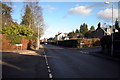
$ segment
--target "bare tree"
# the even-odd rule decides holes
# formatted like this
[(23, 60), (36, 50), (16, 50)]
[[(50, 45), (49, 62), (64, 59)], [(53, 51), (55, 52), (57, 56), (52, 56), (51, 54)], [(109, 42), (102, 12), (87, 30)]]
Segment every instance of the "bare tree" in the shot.
[(39, 48), (40, 42), (39, 43), (41, 35), (43, 34), (44, 26), (43, 20), (42, 9), (39, 5), (39, 2), (29, 2), (25, 4), (28, 4), (32, 11), (34, 18), (34, 23), (36, 31), (38, 35), (38, 36), (37, 45), (38, 43), (37, 47)]

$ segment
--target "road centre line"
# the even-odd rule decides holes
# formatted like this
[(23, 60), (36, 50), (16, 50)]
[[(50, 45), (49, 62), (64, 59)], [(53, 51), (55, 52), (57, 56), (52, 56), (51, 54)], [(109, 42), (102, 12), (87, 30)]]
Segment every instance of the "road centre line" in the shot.
[(50, 78), (53, 78), (51, 72), (49, 75)]
[(89, 54), (89, 52), (79, 51), (80, 52), (84, 54)]
[(48, 70), (49, 74), (51, 71), (49, 68)]
[(50, 68), (50, 66), (49, 66), (47, 57), (45, 53), (45, 51), (44, 49), (44, 53), (43, 53), (45, 57), (45, 60), (48, 72), (50, 80), (53, 80), (53, 78)]

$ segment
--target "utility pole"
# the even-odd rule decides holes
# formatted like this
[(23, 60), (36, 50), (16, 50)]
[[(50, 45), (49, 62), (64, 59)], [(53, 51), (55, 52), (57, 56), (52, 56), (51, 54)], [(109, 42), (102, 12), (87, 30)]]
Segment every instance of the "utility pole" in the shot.
[[(39, 28), (40, 29), (38, 25), (38, 35), (37, 39), (38, 37), (37, 42), (37, 51), (39, 49), (40, 45), (40, 34), (39, 30), (40, 32)], [(43, 24), (39, 25), (42, 26), (42, 25)]]
[(114, 35), (113, 37), (114, 30), (113, 32), (114, 27), (113, 22), (114, 24), (113, 19), (113, 13), (114, 3), (112, 2), (105, 2), (105, 4), (112, 4), (112, 32), (111, 36), (112, 40), (111, 38), (112, 42), (111, 47), (111, 56), (113, 56), (113, 52), (114, 48), (113, 45)]

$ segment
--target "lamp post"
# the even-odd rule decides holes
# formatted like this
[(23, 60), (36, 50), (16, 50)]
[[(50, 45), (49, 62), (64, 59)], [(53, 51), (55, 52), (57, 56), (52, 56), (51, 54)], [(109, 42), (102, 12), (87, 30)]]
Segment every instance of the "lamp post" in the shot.
[[(37, 46), (37, 51), (39, 49), (40, 45), (40, 29), (38, 25), (38, 29), (37, 33), (38, 31), (38, 35)], [(39, 25), (42, 26), (42, 25), (43, 24)]]
[(114, 6), (113, 2), (105, 2), (105, 4), (111, 4), (112, 6), (112, 25), (111, 29), (112, 27), (112, 32), (111, 36), (112, 40), (111, 49), (111, 56), (113, 56), (113, 45), (114, 35), (113, 37), (114, 30), (113, 32), (114, 27), (113, 22), (114, 24), (113, 19), (113, 10)]
[(39, 48), (40, 43), (39, 38), (39, 26), (38, 28), (38, 35), (37, 46), (37, 51)]

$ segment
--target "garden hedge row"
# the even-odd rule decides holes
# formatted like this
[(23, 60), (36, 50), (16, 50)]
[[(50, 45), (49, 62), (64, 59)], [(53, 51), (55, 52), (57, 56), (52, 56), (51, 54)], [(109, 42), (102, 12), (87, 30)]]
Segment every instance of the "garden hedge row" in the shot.
[(80, 39), (66, 40), (60, 41), (48, 42), (48, 44), (50, 44), (62, 46), (72, 48), (80, 48), (81, 47), (81, 43), (84, 43), (83, 47), (87, 47), (100, 46), (100, 39), (98, 38), (94, 38), (90, 39)]

